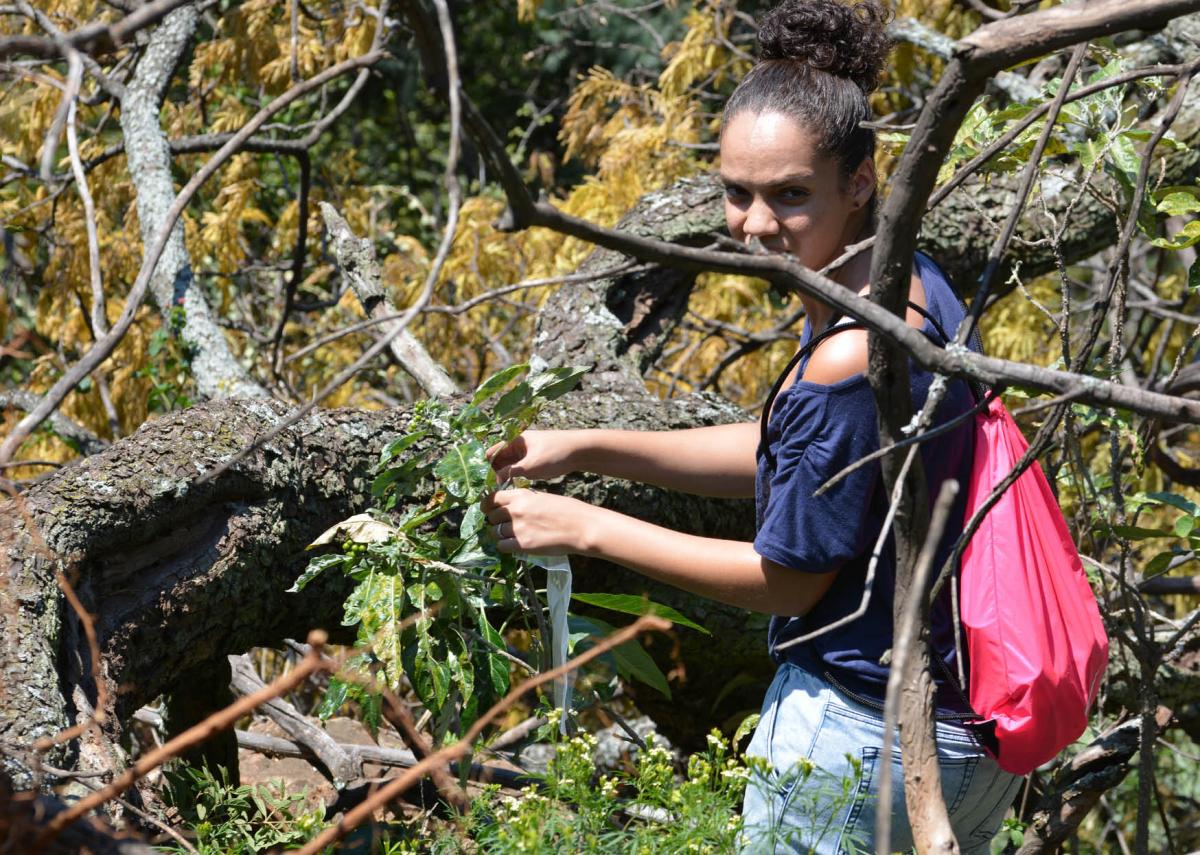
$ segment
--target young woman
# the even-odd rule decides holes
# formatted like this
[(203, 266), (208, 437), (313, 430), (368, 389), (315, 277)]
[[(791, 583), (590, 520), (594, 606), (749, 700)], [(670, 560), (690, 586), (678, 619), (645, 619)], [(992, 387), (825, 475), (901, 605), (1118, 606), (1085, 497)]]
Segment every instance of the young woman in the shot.
[[(895, 556), (889, 544), (879, 559), (868, 608), (861, 617), (800, 645), (785, 643), (855, 612), (862, 598), (868, 563), (886, 508), (878, 466), (862, 467), (819, 496), (812, 495), (830, 476), (879, 447), (873, 396), (866, 380), (867, 334), (854, 327), (829, 336), (792, 370), (770, 408), (765, 445), (756, 422), (669, 432), (532, 430), (490, 454), (499, 477), (551, 478), (584, 470), (709, 496), (756, 497), (758, 528), (752, 544), (679, 533), (573, 499), (530, 490), (499, 491), (484, 506), (503, 551), (586, 554), (622, 564), (649, 577), (716, 600), (772, 615), (768, 649), (779, 665), (749, 750), (771, 769), (748, 786), (744, 809), (746, 851), (840, 852), (853, 847), (872, 849), (886, 669), (882, 661), (891, 646)], [(760, 59), (726, 104), (720, 143), (727, 226), (736, 240), (758, 239), (768, 250), (792, 254), (809, 268), (820, 269), (872, 232), (876, 179), (868, 93), (873, 91), (890, 47), (876, 0), (849, 6), (830, 0), (785, 0), (761, 21)], [(968, 712), (959, 692), (939, 679), (937, 738), (944, 794), (963, 853), (985, 853), (1020, 780), (1002, 771), (961, 721)], [(939, 327), (952, 337), (965, 313), (935, 262), (917, 255), (909, 300), (932, 318), (910, 308), (907, 322), (940, 340)], [(921, 446), (931, 496), (945, 479), (968, 477), (972, 450), (970, 422)], [(892, 846), (901, 850), (913, 846), (905, 812), (898, 743), (893, 748)], [(956, 668), (948, 592), (932, 611), (935, 655)], [(866, 295), (871, 257), (864, 251), (832, 274), (835, 282)], [(830, 307), (801, 294), (807, 317), (801, 344), (840, 321)], [(941, 423), (971, 407), (970, 390), (956, 382), (936, 415)], [(913, 406), (922, 405), (932, 376), (912, 367)], [(943, 561), (957, 533), (952, 525), (939, 550)], [(837, 784), (845, 778), (856, 783), (848, 797)], [(797, 773), (811, 764), (823, 771), (817, 775)], [(961, 500), (953, 518), (961, 531)]]

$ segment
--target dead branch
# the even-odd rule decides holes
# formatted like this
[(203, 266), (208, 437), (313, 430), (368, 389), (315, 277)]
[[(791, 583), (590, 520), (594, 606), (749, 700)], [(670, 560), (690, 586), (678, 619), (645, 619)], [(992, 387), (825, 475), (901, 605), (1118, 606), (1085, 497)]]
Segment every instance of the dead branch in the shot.
[[(359, 781), (363, 776), (361, 759), (348, 753), (323, 729), (314, 725), (282, 697), (276, 697), (260, 705), (259, 710), (284, 730), (286, 734), (298, 743), (327, 770), (332, 781), (338, 788)], [(231, 685), (235, 693), (243, 697), (255, 696), (266, 687), (247, 655), (228, 656), (232, 672)]]
[[(321, 201), (319, 208), (332, 239), (332, 248), (337, 262), (368, 317), (377, 323), (386, 336), (392, 331), (391, 322), (385, 319), (397, 315), (382, 285), (380, 269), (371, 241), (356, 237), (345, 221), (331, 205)], [(406, 329), (401, 329), (391, 338), (390, 349), (399, 363), (413, 378), (429, 397), (448, 397), (457, 393), (458, 389), (442, 367), (436, 363), (421, 343)]]
[(314, 652), (301, 661), (294, 669), (253, 694), (243, 698), (138, 759), (134, 765), (110, 784), (75, 803), (51, 820), (34, 843), (39, 846), (48, 845), (71, 823), (125, 791), (138, 780), (170, 759), (203, 742), (216, 733), (229, 728), (239, 719), (252, 712), (263, 704), (299, 686), (313, 673), (329, 668), (320, 655), (326, 640), (326, 633), (315, 629), (307, 638)]
[(612, 634), (582, 654), (557, 667), (530, 678), (513, 689), (479, 718), (459, 741), (430, 755), (405, 773), (391, 780), (363, 803), (341, 817), (335, 826), (325, 830), (299, 851), (299, 855), (315, 855), (369, 819), (376, 809), (383, 806), (433, 768), (460, 758), (468, 753), (477, 738), (494, 718), (509, 708), (528, 692), (569, 673), (643, 632), (650, 631), (664, 631), (671, 626), (670, 622), (652, 615), (643, 615), (633, 624)]

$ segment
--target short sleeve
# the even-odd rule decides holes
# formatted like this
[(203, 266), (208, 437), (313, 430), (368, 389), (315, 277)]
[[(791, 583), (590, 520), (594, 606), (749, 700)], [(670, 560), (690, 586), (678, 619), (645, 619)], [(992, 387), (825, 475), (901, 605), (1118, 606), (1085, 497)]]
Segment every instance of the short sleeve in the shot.
[(870, 548), (869, 516), (880, 471), (877, 463), (862, 466), (819, 496), (813, 495), (830, 477), (878, 448), (874, 398), (865, 377), (858, 376), (826, 387), (798, 381), (772, 417), (771, 429), (779, 441), (771, 443), (777, 462), (771, 474), (754, 546), (758, 554), (781, 565), (808, 572), (830, 572)]

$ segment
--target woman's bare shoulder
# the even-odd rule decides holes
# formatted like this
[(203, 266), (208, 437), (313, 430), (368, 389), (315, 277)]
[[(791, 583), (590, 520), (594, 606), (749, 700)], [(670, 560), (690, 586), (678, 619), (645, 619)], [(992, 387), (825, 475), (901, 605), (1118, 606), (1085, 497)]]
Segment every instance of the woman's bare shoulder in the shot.
[[(868, 332), (862, 329), (853, 328), (831, 335), (818, 346), (806, 365), (803, 377), (805, 381), (826, 385), (836, 383), (859, 374), (865, 374), (868, 366)], [(918, 275), (914, 270), (910, 291), (910, 300), (925, 308), (926, 302), (924, 288)], [(906, 320), (909, 325), (918, 328), (923, 327), (924, 319), (919, 313), (910, 308), (907, 312)]]

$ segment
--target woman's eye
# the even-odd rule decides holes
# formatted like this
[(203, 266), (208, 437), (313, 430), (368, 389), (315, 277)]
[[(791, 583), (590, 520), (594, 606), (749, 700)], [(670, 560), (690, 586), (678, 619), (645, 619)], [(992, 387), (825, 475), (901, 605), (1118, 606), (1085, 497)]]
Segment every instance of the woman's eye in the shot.
[(726, 197), (732, 200), (742, 199), (747, 196), (746, 190), (736, 185), (725, 185), (725, 193)]
[(802, 202), (808, 198), (810, 194), (806, 189), (800, 188), (788, 188), (781, 191), (780, 196), (786, 201), (792, 203)]

